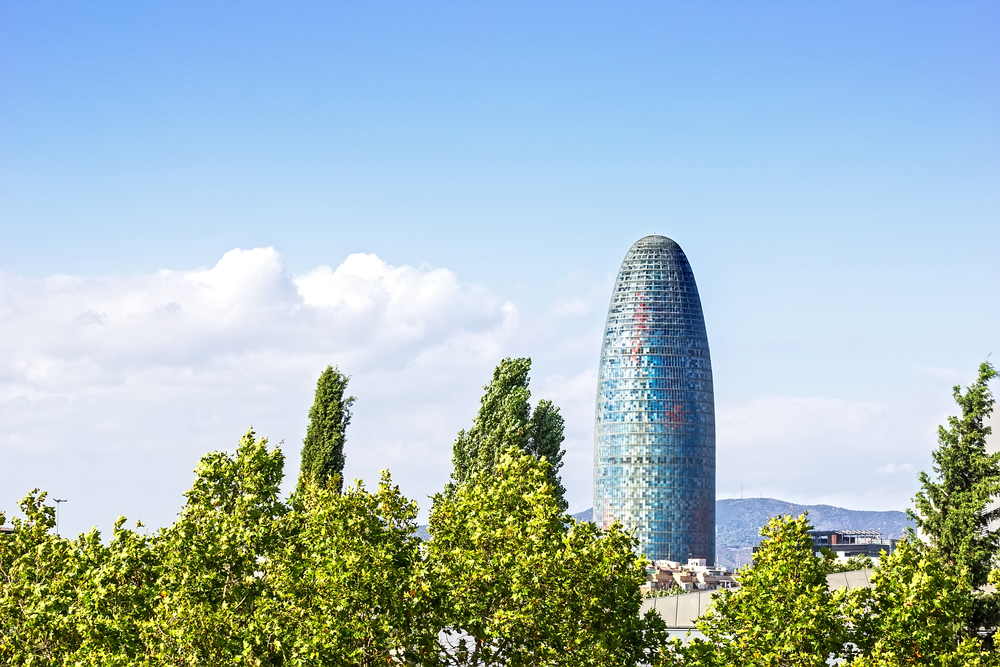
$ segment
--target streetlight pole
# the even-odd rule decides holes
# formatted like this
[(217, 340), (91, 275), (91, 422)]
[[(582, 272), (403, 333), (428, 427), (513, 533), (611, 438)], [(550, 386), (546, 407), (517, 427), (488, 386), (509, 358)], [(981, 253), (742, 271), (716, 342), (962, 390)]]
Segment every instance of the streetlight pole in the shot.
[(65, 499), (53, 499), (57, 504), (56, 520), (57, 536), (59, 536), (59, 520), (60, 510), (61, 504), (68, 501)]

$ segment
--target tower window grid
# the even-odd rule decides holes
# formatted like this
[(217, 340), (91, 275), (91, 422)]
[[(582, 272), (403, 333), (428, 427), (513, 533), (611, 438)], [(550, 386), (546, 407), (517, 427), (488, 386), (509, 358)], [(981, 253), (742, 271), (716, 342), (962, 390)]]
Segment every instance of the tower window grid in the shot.
[(715, 426), (712, 375), (707, 333), (696, 284), (688, 260), (677, 243), (660, 235), (640, 239), (625, 256), (612, 294), (602, 348), (595, 423), (594, 519), (605, 528), (617, 519), (638, 538), (640, 550), (650, 558), (676, 560), (703, 558), (714, 563), (715, 539)]

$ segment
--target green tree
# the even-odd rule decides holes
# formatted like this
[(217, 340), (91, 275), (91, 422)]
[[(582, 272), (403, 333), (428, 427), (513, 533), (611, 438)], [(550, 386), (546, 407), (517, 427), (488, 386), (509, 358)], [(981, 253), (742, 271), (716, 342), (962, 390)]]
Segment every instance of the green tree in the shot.
[(268, 448), (266, 439), (257, 439), (251, 430), (243, 437), (234, 457), (217, 451), (203, 457), (196, 471), (196, 478), (177, 521), (157, 535), (153, 544), (162, 572), (155, 585), (161, 595), (145, 636), (155, 660), (163, 664), (188, 665), (278, 665), (283, 651), (273, 627), (259, 613), (260, 606), (271, 607), (272, 579), (277, 576), (274, 552), (296, 537), (285, 517), (291, 510), (280, 499), (279, 488), (283, 475), (284, 456), (280, 450)]
[(494, 371), (492, 381), (485, 386), (479, 411), (470, 430), (460, 430), (453, 448), (452, 488), (462, 483), (473, 473), (494, 468), (501, 453), (509, 447), (515, 447), (538, 458), (545, 458), (550, 465), (546, 472), (564, 512), (569, 507), (564, 498), (565, 491), (558, 473), (563, 464), (564, 420), (550, 400), (541, 400), (532, 412), (530, 404), (529, 376), (531, 360), (527, 358), (504, 358)]
[(20, 506), (26, 518), (13, 520), (14, 533), (0, 535), (0, 665), (193, 665), (369, 665), (395, 663), (429, 665), (626, 665), (651, 662), (666, 636), (662, 621), (655, 613), (639, 616), (643, 564), (634, 553), (636, 541), (617, 525), (604, 532), (591, 523), (566, 522), (545, 461), (512, 446), (500, 454), (493, 469), (473, 472), (453, 493), (436, 496), (431, 518), (432, 541), (424, 545), (413, 537), (417, 506), (402, 496), (386, 474), (373, 494), (359, 484), (341, 493), (329, 485), (307, 484), (292, 504), (279, 496), (284, 460), (282, 453), (248, 431), (233, 455), (215, 452), (203, 457), (176, 523), (149, 536), (124, 528), (120, 518), (107, 544), (95, 529), (72, 541), (53, 535), (54, 509), (35, 491)]
[(563, 465), (564, 420), (556, 406), (550, 400), (544, 399), (538, 402), (531, 416), (530, 436), (527, 448), (527, 452), (539, 459), (545, 459), (549, 464), (546, 474), (563, 512), (568, 511), (568, 504), (565, 500), (565, 491), (559, 472)]
[(425, 630), (414, 651), (422, 665), (632, 665), (645, 660), (664, 638), (663, 622), (653, 611), (641, 618), (639, 586), (646, 580), (642, 561), (633, 552), (636, 542), (617, 525), (605, 532), (590, 523), (572, 522), (567, 529), (561, 507), (547, 474), (548, 464), (511, 446), (499, 453), (491, 470), (475, 470), (450, 494), (435, 495), (429, 528), (433, 539), (427, 543), (423, 592)]
[(495, 466), (499, 455), (506, 447), (513, 446), (521, 450), (526, 450), (530, 436), (530, 392), (528, 388), (530, 365), (530, 360), (504, 358), (494, 371), (492, 381), (485, 386), (480, 408), (472, 426), (468, 431), (460, 431), (453, 447), (453, 481), (459, 485), (476, 472), (491, 469)]
[(287, 541), (273, 556), (271, 584), (275, 593), (259, 612), (265, 626), (279, 638), (287, 665), (382, 665), (391, 663), (410, 646), (414, 622), (415, 591), (421, 563), (419, 540), (415, 537), (417, 505), (403, 497), (384, 470), (377, 490), (370, 494), (359, 484), (340, 494), (329, 488), (309, 485), (298, 510), (289, 516), (295, 538)]
[(346, 440), (346, 430), (351, 420), (351, 407), (355, 400), (353, 396), (344, 397), (349, 377), (340, 372), (339, 368), (328, 366), (318, 379), (314, 402), (309, 413), (309, 423), (303, 444), (298, 488), (300, 493), (307, 483), (323, 485), (332, 484), (339, 491), (343, 485), (343, 471), (345, 463), (344, 445)]
[[(1000, 507), (991, 507), (992, 500), (1000, 494), (1000, 453), (990, 454), (986, 452), (986, 439), (992, 429), (983, 422), (992, 412), (994, 401), (988, 384), (998, 373), (991, 364), (985, 362), (980, 365), (977, 380), (963, 392), (960, 386), (953, 387), (953, 397), (963, 411), (961, 417), (949, 417), (947, 430), (943, 425), (938, 428), (938, 447), (933, 453), (935, 480), (923, 471), (919, 476), (922, 488), (914, 498), (915, 511), (908, 509), (908, 514), (916, 523), (920, 532), (940, 554), (943, 562), (959, 571), (964, 571), (972, 587), (977, 590), (986, 584), (1000, 544), (1000, 531), (991, 527), (1000, 517)], [(969, 633), (981, 627), (995, 628), (1000, 617), (995, 594), (976, 594), (976, 600), (967, 622)]]
[(940, 555), (934, 550), (918, 550), (910, 541), (902, 540), (892, 554), (883, 556), (879, 566), (872, 574), (872, 589), (860, 589), (853, 592), (850, 608), (845, 610), (845, 615), (851, 618), (853, 627), (852, 639), (861, 654), (852, 664), (864, 667), (967, 665), (982, 657), (979, 639), (968, 638), (960, 644), (957, 639), (972, 605), (971, 589), (966, 578), (941, 561)]
[[(96, 529), (71, 540), (53, 535), (54, 509), (45, 504), (45, 494), (34, 490), (20, 504), (26, 519), (13, 519), (13, 534), (0, 536), (0, 664), (7, 665), (112, 665), (141, 664), (148, 656), (142, 636), (143, 624), (149, 620), (156, 597), (152, 584), (156, 577), (156, 564), (150, 553), (148, 537), (123, 528), (124, 517), (116, 521), (111, 542), (105, 545)], [(0, 512), (0, 525), (6, 518)]]
[[(13, 519), (13, 533), (0, 536), (0, 664), (49, 665), (64, 655), (77, 649), (81, 641), (72, 616), (75, 581), (65, 574), (72, 569), (73, 549), (69, 540), (58, 538), (50, 533), (55, 525), (55, 510), (45, 504), (46, 494), (34, 489), (19, 505), (26, 519)], [(6, 518), (0, 513), (0, 525)]]
[(808, 532), (812, 527), (804, 513), (801, 517), (782, 516), (772, 519), (761, 531), (763, 539), (754, 557), (754, 565), (740, 570), (740, 587), (737, 591), (723, 590), (717, 595), (709, 611), (697, 624), (708, 643), (697, 641), (681, 650), (691, 656), (691, 663), (754, 667), (824, 667), (831, 656), (843, 656), (849, 630), (840, 610), (846, 592), (829, 592), (823, 561), (815, 557), (813, 544)]

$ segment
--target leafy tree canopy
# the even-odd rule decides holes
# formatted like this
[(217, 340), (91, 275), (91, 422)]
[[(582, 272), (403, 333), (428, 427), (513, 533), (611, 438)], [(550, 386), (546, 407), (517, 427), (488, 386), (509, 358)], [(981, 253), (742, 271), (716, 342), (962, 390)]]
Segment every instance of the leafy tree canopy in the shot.
[(292, 503), (279, 497), (285, 457), (251, 432), (244, 436), (234, 455), (213, 453), (203, 457), (176, 523), (150, 536), (124, 528), (121, 518), (106, 545), (95, 530), (72, 540), (53, 535), (54, 511), (36, 491), (21, 504), (26, 518), (14, 520), (14, 532), (0, 536), (0, 665), (378, 665), (395, 663), (429, 665), (628, 665), (647, 658), (663, 638), (662, 620), (655, 616), (639, 617), (639, 587), (645, 574), (633, 550), (635, 541), (617, 526), (605, 532), (588, 523), (566, 525), (544, 462), (513, 447), (499, 457), (493, 470), (474, 473), (455, 493), (436, 496), (430, 521), (435, 540), (423, 545), (415, 536), (416, 505), (402, 496), (386, 472), (374, 493), (357, 484), (341, 493), (332, 487), (308, 484)]
[(696, 642), (686, 650), (704, 663), (750, 667), (787, 665), (824, 667), (830, 657), (843, 657), (849, 633), (840, 609), (844, 593), (832, 593), (828, 590), (824, 562), (815, 556), (813, 543), (808, 533), (812, 527), (805, 514), (799, 517), (783, 516), (772, 519), (761, 531), (763, 539), (754, 557), (754, 565), (740, 570), (740, 590), (722, 591), (716, 598), (709, 612), (698, 624), (713, 650), (707, 652), (704, 644)]
[(492, 470), (475, 470), (453, 493), (436, 495), (428, 529), (433, 535), (426, 548), (426, 594), (432, 611), (427, 617), (436, 631), (423, 634), (426, 642), (421, 651), (430, 664), (467, 665), (633, 665), (646, 659), (664, 638), (663, 621), (653, 612), (641, 617), (639, 587), (645, 579), (644, 563), (633, 553), (637, 542), (617, 525), (604, 532), (591, 523), (572, 522), (566, 530), (562, 507), (548, 476), (548, 466), (512, 445), (498, 455)]
[(970, 638), (960, 643), (958, 638), (972, 603), (971, 590), (966, 578), (941, 562), (939, 554), (932, 550), (919, 551), (910, 541), (902, 540), (892, 554), (883, 556), (872, 577), (873, 588), (853, 591), (850, 605), (845, 606), (845, 616), (851, 618), (853, 629), (851, 638), (857, 647), (859, 656), (853, 663), (861, 667), (894, 667), (898, 665), (969, 665), (982, 658), (979, 640)]
[(204, 456), (177, 522), (149, 537), (123, 528), (124, 519), (118, 520), (111, 543), (103, 545), (96, 530), (71, 540), (52, 535), (54, 512), (36, 492), (21, 502), (26, 520), (14, 519), (14, 533), (0, 536), (0, 665), (386, 665), (409, 644), (413, 579), (420, 570), (414, 504), (402, 497), (385, 473), (375, 494), (356, 486), (341, 494), (331, 488), (309, 485), (294, 507), (279, 498), (284, 456), (248, 432), (233, 457), (220, 452)]
[[(549, 401), (528, 407), (528, 360), (505, 360), (497, 370), (472, 429), (456, 442), (456, 484), (432, 500), (429, 543), (414, 538), (416, 509), (384, 473), (376, 491), (336, 485), (309, 477), (290, 502), (279, 497), (285, 456), (249, 431), (233, 455), (216, 452), (203, 457), (176, 523), (151, 535), (118, 519), (106, 542), (96, 529), (70, 540), (53, 534), (55, 511), (36, 489), (23, 500), (11, 533), (0, 534), (0, 664), (5, 665), (442, 665), (630, 665), (819, 667), (834, 659), (861, 667), (999, 667), (1000, 656), (989, 638), (988, 612), (996, 607), (993, 595), (975, 590), (997, 551), (988, 502), (997, 490), (997, 457), (985, 453), (985, 419), (994, 405), (987, 384), (997, 373), (985, 363), (975, 384), (954, 394), (964, 411), (941, 430), (933, 480), (922, 474), (917, 519), (930, 544), (905, 540), (874, 569), (872, 589), (829, 592), (826, 580), (829, 562), (814, 555), (807, 517), (778, 517), (764, 527), (754, 566), (740, 570), (741, 589), (720, 592), (698, 626), (705, 637), (684, 643), (667, 638), (662, 620), (652, 612), (640, 616), (643, 564), (634, 553), (636, 541), (617, 525), (604, 532), (591, 523), (566, 522), (561, 491), (548, 458), (561, 457), (562, 421)], [(340, 375), (341, 428), (349, 418), (350, 398), (342, 399), (347, 379)]]

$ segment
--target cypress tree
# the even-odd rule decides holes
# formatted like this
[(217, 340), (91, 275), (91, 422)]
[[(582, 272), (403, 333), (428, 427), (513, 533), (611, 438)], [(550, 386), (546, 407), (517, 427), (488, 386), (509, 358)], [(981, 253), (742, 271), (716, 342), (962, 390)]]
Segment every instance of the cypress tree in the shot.
[(309, 413), (309, 423), (303, 445), (298, 487), (300, 492), (306, 484), (333, 485), (339, 493), (344, 484), (342, 480), (345, 461), (344, 448), (347, 427), (351, 419), (351, 407), (355, 400), (353, 396), (344, 397), (349, 378), (336, 367), (328, 366), (318, 379), (314, 402)]
[(460, 431), (453, 447), (453, 471), (451, 489), (464, 482), (473, 472), (494, 469), (503, 451), (511, 445), (538, 458), (544, 457), (550, 465), (547, 475), (560, 505), (564, 510), (569, 507), (564, 498), (565, 492), (558, 471), (562, 467), (564, 431), (564, 420), (550, 400), (541, 400), (533, 412), (530, 406), (529, 374), (531, 363), (529, 358), (504, 358), (495, 369), (490, 383), (485, 386), (480, 408), (471, 429)]

